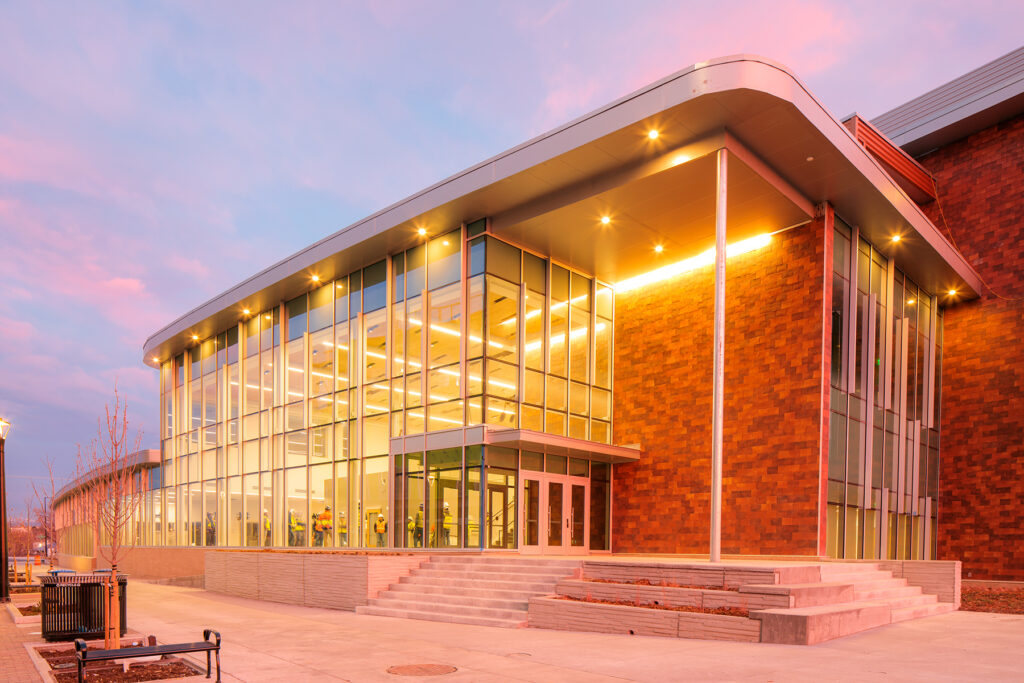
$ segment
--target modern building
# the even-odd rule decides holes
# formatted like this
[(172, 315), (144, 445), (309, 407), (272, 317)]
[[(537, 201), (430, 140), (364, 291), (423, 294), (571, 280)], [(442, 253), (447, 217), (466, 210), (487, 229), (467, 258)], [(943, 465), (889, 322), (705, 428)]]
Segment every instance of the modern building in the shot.
[[(1020, 280), (1021, 248), (1016, 236), (1024, 189), (1024, 51), (1017, 51), (869, 123), (856, 116), (840, 121), (787, 69), (760, 57), (734, 56), (697, 64), (440, 182), (290, 256), (180, 317), (146, 341), (143, 360), (160, 373), (160, 486), (147, 494), (136, 540), (141, 546), (471, 550), (525, 553), (708, 553), (718, 537), (724, 555), (819, 558), (965, 559), (965, 577), (1024, 580), (1021, 537)], [(721, 499), (715, 498), (713, 462), (721, 454)], [(728, 242), (727, 259), (715, 260), (716, 238)]]

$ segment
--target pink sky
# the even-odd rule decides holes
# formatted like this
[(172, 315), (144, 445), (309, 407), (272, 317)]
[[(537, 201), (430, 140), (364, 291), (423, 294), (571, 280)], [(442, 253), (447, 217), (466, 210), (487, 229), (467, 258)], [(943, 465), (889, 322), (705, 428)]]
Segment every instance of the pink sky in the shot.
[(135, 3), (88, 5), (12, 2), (0, 7), (0, 350), (0, 413), (16, 424), (8, 445), (8, 491), (13, 504), (21, 501), (47, 454), (68, 472), (78, 443), (90, 440), (116, 378), (148, 446), (157, 444), (157, 374), (140, 364), (143, 340), (163, 325), (272, 262), (410, 193), (694, 62), (739, 52), (761, 54), (786, 64), (838, 117), (856, 111), (870, 118), (1020, 46), (1024, 4), (1004, 2), (834, 2), (783, 0), (768, 3), (562, 2), (373, 2), (361, 7), (335, 3)]

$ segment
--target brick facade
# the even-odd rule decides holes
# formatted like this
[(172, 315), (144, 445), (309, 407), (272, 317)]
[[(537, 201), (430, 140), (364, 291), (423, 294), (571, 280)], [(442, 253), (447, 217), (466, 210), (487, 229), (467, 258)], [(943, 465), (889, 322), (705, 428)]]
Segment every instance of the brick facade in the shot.
[(941, 410), (941, 460), (938, 543), (938, 559), (962, 559), (964, 578), (1024, 581), (1024, 421), (1024, 243), (1021, 233), (1024, 222), (1024, 115), (1004, 123), (985, 129), (918, 159), (937, 178), (939, 200), (923, 207), (938, 228), (951, 230), (952, 240), (994, 291), (983, 292), (981, 299), (946, 308), (944, 331)]
[[(768, 247), (728, 260), (727, 281), (722, 550), (724, 554), (817, 555), (819, 551), (821, 471), (821, 436), (823, 352), (823, 273), (826, 249), (823, 222), (818, 221), (776, 236)], [(712, 368), (713, 269), (707, 267), (661, 283), (616, 296), (615, 403), (615, 442), (625, 444), (640, 443), (645, 451), (640, 462), (615, 467), (614, 552), (707, 553), (709, 532)]]

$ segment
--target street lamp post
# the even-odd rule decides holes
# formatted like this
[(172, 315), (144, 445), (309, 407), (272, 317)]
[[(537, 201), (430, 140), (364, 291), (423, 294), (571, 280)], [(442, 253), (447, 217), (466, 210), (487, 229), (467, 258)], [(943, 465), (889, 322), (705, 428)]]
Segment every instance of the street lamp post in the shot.
[(6, 440), (11, 428), (11, 423), (0, 417), (0, 564), (2, 564), (2, 581), (0, 581), (0, 602), (8, 602), (10, 598), (8, 556), (8, 520), (6, 502), (5, 470), (4, 449)]

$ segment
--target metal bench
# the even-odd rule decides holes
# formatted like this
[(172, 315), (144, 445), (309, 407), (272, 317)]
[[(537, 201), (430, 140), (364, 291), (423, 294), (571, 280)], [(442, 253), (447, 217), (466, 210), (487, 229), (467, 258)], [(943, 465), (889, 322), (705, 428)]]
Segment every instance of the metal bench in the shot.
[[(217, 669), (217, 683), (221, 682), (220, 659), (219, 651), (221, 644), (221, 637), (219, 633), (211, 629), (205, 629), (203, 633), (204, 641), (188, 643), (144, 646), (104, 650), (89, 650), (85, 641), (79, 638), (74, 641), (76, 651), (78, 678), (79, 683), (84, 683), (84, 668), (87, 663), (97, 661), (106, 661), (151, 656), (157, 656), (203, 652), (207, 653), (207, 667), (206, 678), (211, 678), (211, 653), (215, 654)], [(215, 636), (214, 642), (209, 640), (211, 635)]]

